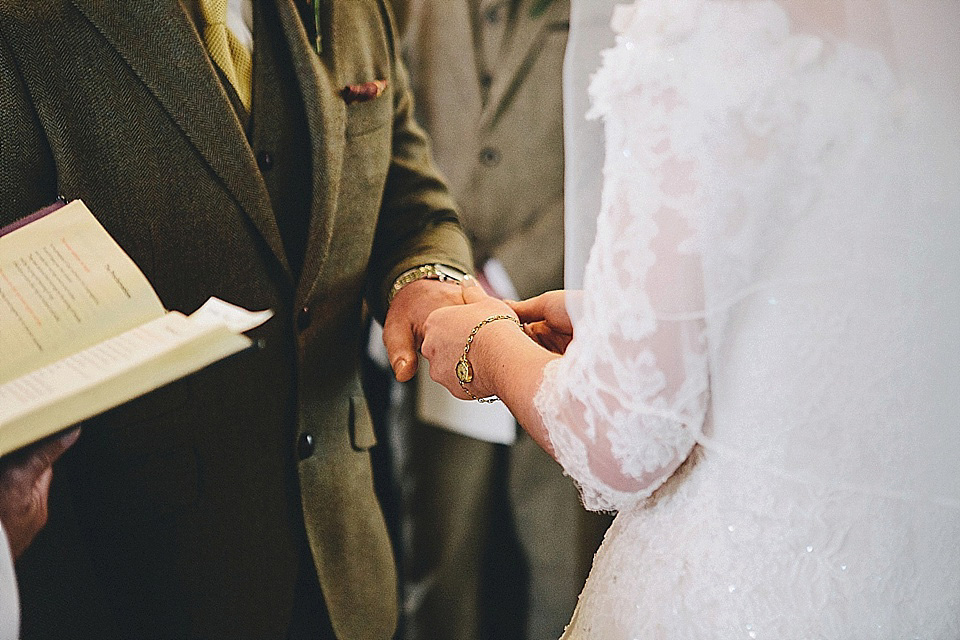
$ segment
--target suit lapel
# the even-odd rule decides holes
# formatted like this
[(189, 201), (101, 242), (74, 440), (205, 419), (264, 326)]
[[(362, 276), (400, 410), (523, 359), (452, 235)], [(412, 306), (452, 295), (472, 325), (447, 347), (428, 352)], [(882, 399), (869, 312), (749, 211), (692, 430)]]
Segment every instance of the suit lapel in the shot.
[(192, 23), (177, 0), (159, 0), (138, 4), (136, 11), (109, 0), (73, 0), (74, 4), (114, 47), (157, 100), (221, 181), (264, 238), (273, 253), (289, 275), (290, 271), (268, 194), (243, 130)]
[[(312, 198), (308, 236), (301, 276), (297, 288), (296, 298), (299, 303), (306, 300), (315, 287), (328, 254), (334, 228), (342, 169), (346, 107), (337, 90), (335, 62), (337, 41), (333, 41), (329, 30), (323, 34), (322, 58), (315, 53), (293, 0), (277, 0), (277, 8), (282, 30), (291, 54), (299, 87), (303, 100), (310, 135), (313, 167)], [(333, 24), (334, 2), (321, 2), (320, 24), (326, 27)]]
[(569, 0), (522, 0), (519, 4), (513, 28), (503, 54), (497, 64), (497, 71), (490, 92), (482, 123), (482, 127), (492, 127), (503, 112), (538, 54), (540, 41), (553, 30), (569, 29)]

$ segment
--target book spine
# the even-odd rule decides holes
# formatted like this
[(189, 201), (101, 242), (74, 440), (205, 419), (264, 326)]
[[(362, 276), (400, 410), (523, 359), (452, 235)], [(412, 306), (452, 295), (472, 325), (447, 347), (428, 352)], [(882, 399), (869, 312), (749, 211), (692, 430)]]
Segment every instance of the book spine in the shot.
[(10, 224), (4, 227), (0, 228), (0, 237), (4, 236), (41, 218), (63, 207), (68, 203), (66, 198), (60, 197), (53, 203)]

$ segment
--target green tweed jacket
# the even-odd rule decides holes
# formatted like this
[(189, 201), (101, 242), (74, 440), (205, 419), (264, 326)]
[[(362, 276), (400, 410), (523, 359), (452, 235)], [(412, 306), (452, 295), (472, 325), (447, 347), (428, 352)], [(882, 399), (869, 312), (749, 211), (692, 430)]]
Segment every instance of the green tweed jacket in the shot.
[[(276, 16), (287, 45), (305, 115), (311, 178), (309, 224), (301, 274), (291, 271), (262, 172), (195, 28), (178, 0), (115, 2), (111, 0), (0, 0), (0, 225), (63, 196), (82, 199), (152, 281), (166, 307), (191, 313), (211, 294), (251, 309), (274, 308), (276, 316), (252, 334), (259, 346), (87, 422), (80, 440), (56, 468), (49, 524), (18, 564), (25, 638), (164, 638), (286, 638), (300, 559), (311, 556), (338, 638), (390, 639), (397, 619), (394, 560), (373, 489), (368, 450), (375, 441), (357, 370), (363, 299), (382, 317), (386, 290), (398, 274), (410, 267), (439, 260), (467, 270), (472, 260), (450, 199), (432, 164), (424, 137), (412, 120), (412, 105), (388, 10), (381, 0), (320, 0), (319, 34), (314, 34), (313, 7), (277, 0)], [(347, 105), (342, 88), (375, 80), (388, 82), (381, 96)]]

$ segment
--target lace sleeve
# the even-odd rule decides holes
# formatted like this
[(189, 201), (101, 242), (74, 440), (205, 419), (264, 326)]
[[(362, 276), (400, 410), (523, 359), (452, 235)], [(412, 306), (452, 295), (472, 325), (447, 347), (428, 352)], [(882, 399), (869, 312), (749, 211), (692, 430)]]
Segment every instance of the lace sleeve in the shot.
[(682, 251), (685, 228), (681, 215), (664, 207), (648, 218), (622, 214), (635, 205), (623, 194), (607, 207), (598, 224), (598, 239), (587, 270), (582, 313), (576, 325), (575, 338), (564, 357), (548, 365), (536, 402), (560, 463), (580, 486), (586, 507), (595, 510), (618, 510), (651, 494), (689, 454), (703, 421), (707, 390), (707, 366), (701, 320), (686, 312), (696, 307), (700, 296), (699, 259)]
[(605, 64), (593, 82), (594, 114), (604, 117), (607, 149), (603, 198), (595, 242), (585, 271), (582, 309), (571, 310), (575, 321), (575, 337), (564, 357), (548, 365), (535, 402), (559, 461), (580, 487), (586, 507), (595, 510), (619, 510), (650, 495), (688, 456), (703, 425), (708, 391), (707, 355), (704, 334), (701, 260), (687, 214), (697, 195), (695, 163), (673, 147), (671, 134), (663, 125), (678, 96), (670, 86), (617, 81), (618, 69), (631, 69), (630, 78), (639, 76), (631, 45), (619, 38), (618, 46), (605, 54)]

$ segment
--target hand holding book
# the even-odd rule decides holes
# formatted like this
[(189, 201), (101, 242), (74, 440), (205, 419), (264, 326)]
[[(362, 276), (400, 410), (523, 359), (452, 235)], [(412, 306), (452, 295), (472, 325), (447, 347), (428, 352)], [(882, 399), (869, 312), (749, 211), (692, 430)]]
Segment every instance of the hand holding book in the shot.
[(0, 380), (0, 454), (4, 454), (148, 392), (250, 346), (250, 339), (241, 334), (267, 321), (272, 311), (252, 312), (212, 298), (191, 316), (165, 311), (150, 283), (80, 200), (58, 207), (52, 206), (0, 231)]
[(59, 456), (75, 442), (81, 431), (77, 428), (26, 447), (0, 460), (0, 520), (7, 536), (12, 556), (16, 558), (20, 556), (47, 521), (49, 489), (53, 473), (52, 466)]

